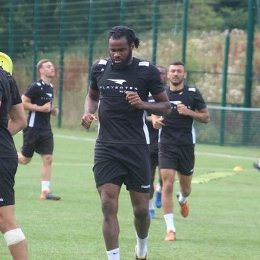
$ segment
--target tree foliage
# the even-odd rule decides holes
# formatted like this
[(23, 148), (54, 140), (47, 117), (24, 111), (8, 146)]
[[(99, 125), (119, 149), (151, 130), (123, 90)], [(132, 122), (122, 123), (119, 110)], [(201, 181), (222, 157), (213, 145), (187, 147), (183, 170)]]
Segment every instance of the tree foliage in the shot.
[[(37, 43), (40, 49), (49, 49), (59, 46), (60, 38), (60, 34), (62, 29), (66, 38), (66, 44), (73, 44), (83, 40), (87, 41), (89, 33), (90, 11), (90, 2), (95, 3), (95, 10), (91, 10), (95, 13), (94, 24), (95, 38), (97, 38), (114, 25), (121, 23), (122, 7), (122, 1), (118, 0), (97, 0), (93, 1), (79, 0), (66, 0), (62, 1), (54, 0), (1, 0), (0, 26), (0, 43), (2, 51), (6, 51), (7, 46), (13, 46), (13, 52), (22, 55), (32, 48)], [(191, 0), (189, 6), (189, 13), (188, 30), (222, 30), (235, 28), (242, 29), (246, 29), (247, 11), (248, 1), (242, 0)], [(153, 26), (153, 0), (125, 0), (125, 5), (124, 22), (141, 31), (149, 31)], [(167, 32), (168, 28), (172, 28), (177, 22), (180, 27), (183, 10), (183, 0), (158, 0), (160, 7), (160, 12), (161, 30)], [(63, 10), (60, 3), (64, 3)], [(61, 16), (61, 12), (63, 12), (63, 22)], [(34, 37), (37, 31), (37, 38)]]

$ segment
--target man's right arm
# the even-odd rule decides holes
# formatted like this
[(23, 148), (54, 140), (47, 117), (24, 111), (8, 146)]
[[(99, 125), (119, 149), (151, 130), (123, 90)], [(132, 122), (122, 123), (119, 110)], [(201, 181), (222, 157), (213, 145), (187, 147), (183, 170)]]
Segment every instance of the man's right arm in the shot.
[(89, 128), (91, 124), (94, 120), (97, 120), (95, 113), (97, 111), (99, 100), (99, 95), (100, 97), (99, 91), (95, 90), (94, 90), (90, 88), (85, 100), (84, 113), (82, 117), (81, 124), (84, 128), (89, 129)]
[(24, 95), (22, 95), (22, 101), (24, 108), (25, 109), (30, 111), (43, 112), (47, 113), (51, 111), (51, 102), (45, 103), (44, 105), (40, 106), (36, 104), (32, 104), (31, 99), (28, 97)]

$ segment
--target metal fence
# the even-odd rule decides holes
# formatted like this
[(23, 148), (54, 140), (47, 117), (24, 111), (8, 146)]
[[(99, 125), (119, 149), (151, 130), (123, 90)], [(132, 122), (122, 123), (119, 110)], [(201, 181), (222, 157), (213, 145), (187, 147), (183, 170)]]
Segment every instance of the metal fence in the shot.
[[(189, 0), (138, 0), (116, 0), (104, 1), (100, 0), (50, 1), (3, 0), (1, 7), (2, 18), (0, 34), (0, 42), (1, 50), (11, 56), (14, 62), (14, 74), (22, 93), (31, 82), (37, 78), (36, 69), (36, 62), (42, 58), (50, 58), (57, 67), (58, 74), (55, 80), (57, 102), (61, 112), (57, 121), (57, 127), (80, 128), (79, 122), (83, 111), (84, 98), (87, 91), (89, 72), (92, 64), (96, 59), (107, 56), (107, 33), (111, 27), (121, 24), (134, 28), (141, 40), (141, 47), (133, 53), (134, 55), (151, 61), (155, 64), (167, 66), (172, 61), (178, 59), (185, 60), (188, 71), (188, 83), (196, 85), (200, 89), (208, 103), (229, 106), (243, 106), (247, 95), (246, 76), (248, 63), (252, 62), (254, 73), (249, 71), (249, 78), (252, 82), (252, 89), (250, 89), (250, 107), (260, 107), (260, 58), (259, 54), (260, 36), (257, 32), (254, 37), (254, 58), (248, 61), (248, 31), (231, 28), (228, 32), (214, 30), (208, 31), (203, 30), (203, 20), (200, 26), (195, 26), (196, 17), (203, 4), (198, 1), (196, 9), (190, 7)], [(248, 0), (249, 8), (251, 3), (254, 11), (256, 0)], [(247, 126), (249, 130), (253, 122), (249, 121)], [(231, 142), (225, 141), (221, 144), (234, 144)], [(200, 11), (201, 20), (204, 12)], [(203, 141), (210, 142), (204, 138)], [(243, 120), (239, 123), (244, 124)]]

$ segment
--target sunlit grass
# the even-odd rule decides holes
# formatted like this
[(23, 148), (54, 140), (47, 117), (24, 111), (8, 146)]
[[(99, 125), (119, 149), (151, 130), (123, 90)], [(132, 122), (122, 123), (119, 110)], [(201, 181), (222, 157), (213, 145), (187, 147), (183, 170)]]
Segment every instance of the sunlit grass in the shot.
[[(243, 147), (227, 147), (204, 145), (198, 144), (196, 150), (196, 165), (194, 178), (205, 175), (209, 172), (232, 172), (235, 166), (240, 165), (244, 168), (244, 171), (233, 176), (212, 180), (203, 184), (193, 184), (193, 190), (189, 199), (191, 211), (190, 215), (186, 220), (180, 216), (177, 202), (175, 206), (175, 222), (177, 230), (177, 242), (169, 243), (163, 241), (166, 229), (161, 208), (156, 210), (156, 217), (151, 223), (149, 239), (149, 260), (155, 260), (190, 259), (194, 260), (223, 259), (260, 259), (260, 235), (258, 231), (260, 224), (260, 195), (259, 191), (260, 173), (251, 166), (259, 155), (259, 150), (255, 148)], [(17, 219), (27, 237), (28, 241), (31, 260), (97, 260), (106, 259), (105, 248), (102, 235), (102, 217), (99, 198), (95, 188), (92, 170), (93, 152), (96, 133), (92, 132), (61, 130), (55, 129), (55, 153), (52, 184), (53, 192), (62, 196), (62, 200), (58, 202), (39, 200), (40, 188), (40, 157), (36, 154), (31, 164), (26, 166), (19, 166), (16, 179), (16, 213)], [(123, 186), (120, 197), (119, 218), (121, 230), (120, 237), (120, 247), (123, 260), (134, 259), (135, 234), (133, 226), (132, 211), (128, 193)], [(10, 260), (4, 240), (0, 237), (0, 260)], [(20, 147), (22, 135), (18, 135), (15, 140), (18, 148)], [(176, 182), (176, 192), (178, 187)]]

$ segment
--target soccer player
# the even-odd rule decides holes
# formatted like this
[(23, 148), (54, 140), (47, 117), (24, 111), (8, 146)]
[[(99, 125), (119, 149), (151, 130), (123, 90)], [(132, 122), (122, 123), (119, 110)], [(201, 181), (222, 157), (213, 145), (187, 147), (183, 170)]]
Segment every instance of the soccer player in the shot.
[(18, 153), (18, 160), (20, 164), (28, 164), (32, 159), (34, 152), (40, 154), (42, 159), (41, 176), (41, 189), (40, 200), (60, 200), (61, 197), (53, 194), (50, 189), (52, 171), (52, 167), (54, 143), (50, 120), (50, 115), (56, 116), (58, 113), (58, 108), (52, 106), (54, 96), (53, 85), (50, 83), (55, 76), (55, 69), (53, 63), (47, 59), (43, 59), (38, 62), (37, 69), (39, 73), (40, 79), (30, 85), (22, 96), (22, 101), (25, 109), (29, 111), (28, 118), (28, 126), (23, 132), (23, 144), (21, 153)]
[[(149, 132), (150, 141), (149, 148), (151, 164), (151, 186), (150, 190), (149, 211), (149, 215), (152, 220), (155, 216), (155, 212), (153, 200), (154, 192), (154, 182), (156, 171), (158, 164), (158, 133), (159, 131), (153, 127), (150, 113), (147, 113), (146, 119)], [(162, 181), (159, 173), (159, 182), (156, 187), (156, 195), (155, 204), (157, 208), (161, 208), (161, 193)], [(167, 82), (167, 68), (163, 66), (157, 66), (158, 71), (159, 70), (161, 81), (166, 88)], [(153, 96), (149, 95), (148, 100), (150, 102), (154, 102)]]
[(9, 56), (3, 53), (0, 53), (0, 120), (0, 230), (3, 235), (13, 259), (16, 260), (28, 260), (28, 253), (26, 240), (23, 232), (16, 222), (14, 211), (15, 211), (15, 196), (14, 192), (15, 176), (17, 169), (18, 162), (16, 149), (13, 140), (12, 135), (14, 135), (25, 127), (26, 127), (26, 119), (24, 110), (18, 88), (14, 79), (11, 75), (12, 71), (12, 62)]
[(254, 168), (260, 171), (260, 159), (258, 163), (254, 162), (256, 163), (253, 163)]
[(182, 216), (187, 217), (189, 213), (189, 207), (187, 199), (191, 192), (191, 184), (194, 167), (194, 160), (195, 132), (193, 126), (193, 120), (203, 123), (209, 123), (209, 114), (204, 100), (199, 90), (195, 87), (188, 86), (184, 84), (185, 74), (186, 74), (184, 64), (180, 61), (170, 63), (168, 70), (169, 88), (167, 91), (169, 99), (172, 105), (172, 109), (170, 114), (162, 117), (152, 115), (153, 124), (155, 128), (161, 129), (159, 140), (159, 165), (161, 176), (163, 181), (162, 196), (162, 203), (167, 230), (165, 241), (176, 241), (176, 229), (174, 224), (173, 203), (173, 194), (175, 177), (177, 172), (179, 178), (180, 190), (177, 194), (178, 201), (180, 206)]
[[(161, 208), (162, 205), (161, 200), (162, 181), (161, 176), (159, 171), (159, 177), (158, 179), (159, 181), (156, 186), (155, 203), (155, 204), (157, 208)], [(157, 66), (158, 70), (159, 69), (161, 80), (166, 87), (168, 88), (167, 80), (167, 75), (168, 69), (166, 67), (162, 66)], [(158, 163), (157, 164), (158, 166)]]
[[(82, 126), (88, 129), (93, 121), (97, 119), (95, 113), (98, 108), (99, 125), (98, 136), (96, 141), (94, 163), (93, 169), (97, 188), (100, 196), (103, 218), (103, 234), (106, 246), (108, 260), (120, 260), (119, 239), (119, 225), (117, 216), (118, 210), (118, 200), (122, 184), (125, 184), (132, 202), (137, 243), (136, 250), (136, 259), (146, 259), (148, 232), (150, 223), (149, 214), (150, 170), (150, 165), (148, 145), (149, 137), (148, 131), (145, 121), (145, 115), (144, 110), (160, 115), (170, 112), (171, 107), (163, 85), (160, 81), (160, 76), (157, 68), (148, 62), (132, 56), (133, 49), (139, 47), (139, 39), (131, 28), (123, 26), (117, 26), (112, 28), (108, 35), (108, 43), (110, 58), (99, 60), (92, 68), (90, 87), (85, 102), (85, 110), (82, 120)], [(154, 103), (147, 102), (149, 92), (153, 95)]]

